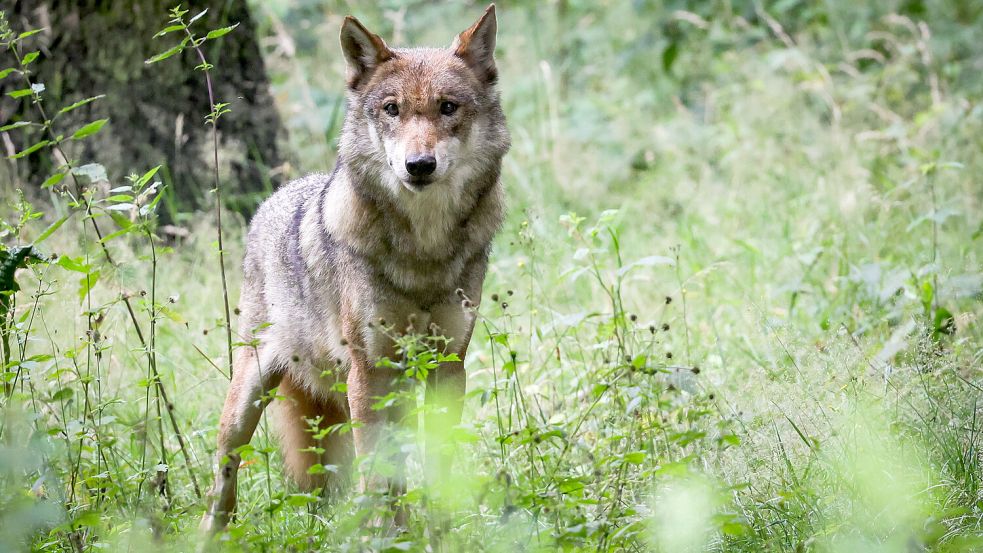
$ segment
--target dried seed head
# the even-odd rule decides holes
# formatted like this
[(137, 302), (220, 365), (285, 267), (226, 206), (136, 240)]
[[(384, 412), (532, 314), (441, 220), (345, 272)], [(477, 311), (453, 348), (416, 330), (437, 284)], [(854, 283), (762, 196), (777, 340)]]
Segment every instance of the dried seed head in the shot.
[(499, 296), (496, 292), (491, 295), (491, 299), (492, 301), (497, 303), (499, 300)]
[(672, 359), (673, 357), (673, 356), (672, 352), (666, 352), (666, 358), (668, 359)]
[(629, 314), (629, 319), (633, 322), (637, 321), (637, 315), (633, 314)]
[(714, 393), (710, 393), (708, 396), (708, 399), (713, 400), (715, 399), (715, 395)]
[(509, 296), (513, 296), (514, 294), (513, 290), (507, 290), (507, 295)]
[(459, 288), (458, 287), (455, 291), (455, 294), (459, 297), (463, 298), (464, 297), (464, 293), (463, 289)]
[(665, 304), (667, 305), (671, 303), (672, 301), (672, 297), (670, 296), (666, 296), (665, 299)]
[(470, 299), (466, 299), (462, 301), (462, 305), (465, 309), (469, 309), (473, 307), (473, 304)]
[(207, 335), (209, 331), (208, 331), (207, 327), (206, 329), (203, 329), (202, 333), (204, 334), (202, 335)]
[(503, 310), (508, 308), (509, 304), (506, 302), (502, 302), (501, 305), (501, 307)]
[(691, 370), (693, 374), (700, 374), (701, 370), (698, 366), (694, 366)]
[(292, 362), (297, 363), (298, 363), (300, 359), (299, 356), (295, 355), (292, 355), (291, 358)]
[(385, 319), (381, 317), (380, 317), (378, 321), (379, 325), (384, 326), (388, 325), (387, 324)]
[(663, 331), (667, 331), (670, 329), (670, 325), (667, 323), (663, 323), (662, 328)]
[(649, 328), (650, 333), (654, 334), (656, 332), (656, 328), (654, 325), (650, 325)]
[(348, 345), (348, 341), (344, 338), (343, 337), (340, 341), (340, 345), (342, 346), (346, 346)]

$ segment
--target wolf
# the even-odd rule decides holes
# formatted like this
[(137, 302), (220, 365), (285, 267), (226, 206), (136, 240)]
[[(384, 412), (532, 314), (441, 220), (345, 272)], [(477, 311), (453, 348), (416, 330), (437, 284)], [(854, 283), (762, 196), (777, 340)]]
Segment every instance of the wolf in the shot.
[[(398, 386), (397, 372), (378, 361), (397, 358), (394, 331), (446, 337), (446, 360), (427, 376), (425, 423), (428, 473), (444, 474), (451, 462), (446, 454), (430, 459), (445, 432), (460, 422), (466, 382), (463, 361), (471, 336), (493, 239), (503, 220), (504, 200), (499, 171), (511, 144), (497, 86), (498, 74), (494, 57), (497, 28), (495, 8), (492, 4), (472, 26), (458, 34), (449, 48), (394, 48), (349, 15), (341, 27), (340, 42), (347, 65), (347, 110), (334, 172), (307, 176), (283, 186), (260, 206), (247, 233), (240, 301), (239, 335), (248, 345), (236, 349), (232, 377), (219, 424), (216, 469), (201, 526), (209, 534), (224, 529), (235, 509), (239, 449), (250, 441), (266, 405), (270, 405), (287, 472), (304, 489), (331, 486), (331, 472), (307, 470), (315, 464), (341, 466), (373, 454), (387, 439), (388, 426), (403, 414), (394, 408), (380, 409), (375, 404)], [(395, 494), (405, 491), (401, 476), (376, 477), (361, 475), (360, 489)], [(352, 433), (311, 432), (352, 420)], [(397, 509), (392, 516), (395, 524), (406, 518)]]

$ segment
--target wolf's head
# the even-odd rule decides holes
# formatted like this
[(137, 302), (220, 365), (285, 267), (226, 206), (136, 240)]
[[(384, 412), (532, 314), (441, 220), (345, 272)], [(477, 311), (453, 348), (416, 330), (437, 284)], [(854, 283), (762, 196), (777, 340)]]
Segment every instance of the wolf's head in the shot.
[(348, 113), (341, 143), (341, 155), (354, 171), (373, 178), (391, 196), (443, 194), (461, 196), (476, 178), (492, 170), (496, 179), (499, 162), (510, 146), (496, 86), (497, 72), (494, 58), (497, 24), (493, 4), (476, 23), (456, 37), (449, 48), (391, 48), (377, 35), (370, 32), (354, 17), (346, 18), (341, 31), (341, 43), (348, 67)]

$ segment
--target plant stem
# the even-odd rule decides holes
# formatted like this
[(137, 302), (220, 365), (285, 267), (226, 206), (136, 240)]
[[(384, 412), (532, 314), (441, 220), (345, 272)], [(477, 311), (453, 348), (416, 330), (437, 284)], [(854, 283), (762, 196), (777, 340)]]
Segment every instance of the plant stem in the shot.
[(233, 347), (228, 287), (224, 259), (222, 212), (222, 199), (219, 175), (219, 159), (217, 125), (219, 115), (215, 100), (213, 85), (210, 75), (210, 67), (198, 42), (191, 33), (189, 28), (185, 25), (184, 30), (197, 54), (204, 72), (211, 113), (213, 152), (213, 170), (215, 197), (215, 207), (217, 230), (217, 239), (220, 271), (223, 295), (227, 348), (227, 358), (229, 375), (233, 375)]

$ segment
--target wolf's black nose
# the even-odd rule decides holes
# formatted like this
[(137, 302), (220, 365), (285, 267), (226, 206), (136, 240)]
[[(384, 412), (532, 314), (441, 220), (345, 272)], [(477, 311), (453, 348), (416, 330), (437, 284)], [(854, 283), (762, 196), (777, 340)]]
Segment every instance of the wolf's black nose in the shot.
[(407, 157), (405, 164), (407, 170), (410, 175), (414, 177), (423, 177), (432, 174), (436, 168), (437, 163), (435, 157), (430, 155), (416, 155)]

